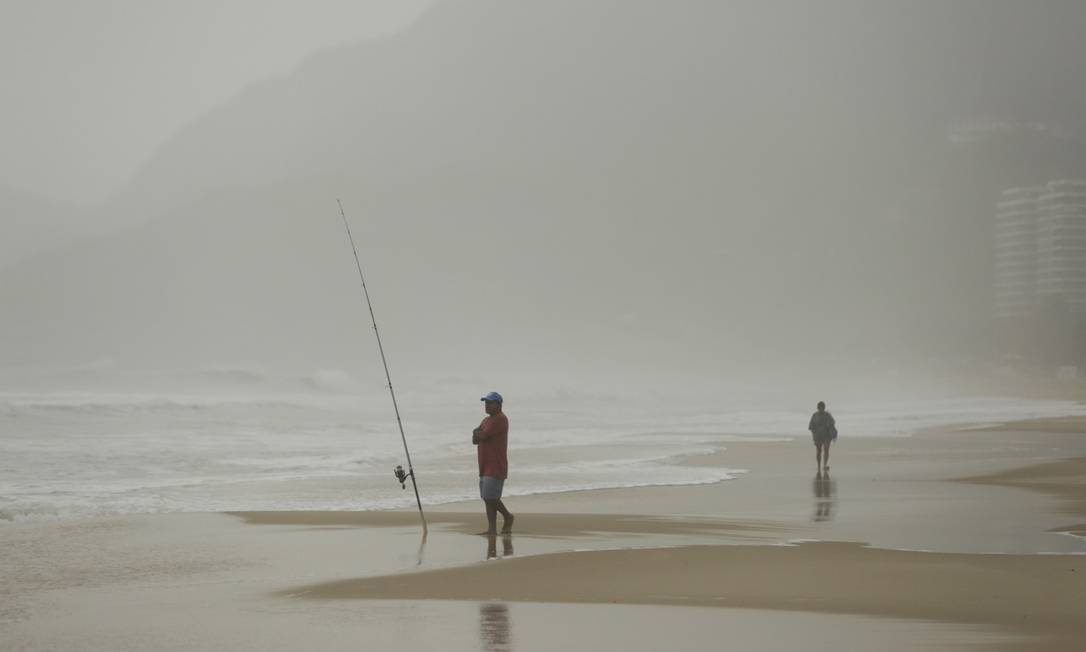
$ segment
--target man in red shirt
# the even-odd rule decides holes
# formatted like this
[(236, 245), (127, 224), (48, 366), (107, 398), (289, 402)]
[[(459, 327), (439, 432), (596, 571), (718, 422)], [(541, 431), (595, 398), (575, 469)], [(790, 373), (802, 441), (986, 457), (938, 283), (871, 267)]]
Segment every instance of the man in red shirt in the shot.
[(480, 399), (484, 402), (487, 415), (473, 432), (472, 442), (477, 446), (477, 451), (480, 481), (480, 494), (485, 503), (488, 526), (487, 535), (497, 534), (496, 523), (497, 512), (503, 515), (503, 533), (511, 532), (515, 516), (508, 511), (501, 500), (504, 481), (507, 477), (508, 469), (507, 453), (508, 419), (502, 411), (503, 398), (498, 392), (491, 392)]

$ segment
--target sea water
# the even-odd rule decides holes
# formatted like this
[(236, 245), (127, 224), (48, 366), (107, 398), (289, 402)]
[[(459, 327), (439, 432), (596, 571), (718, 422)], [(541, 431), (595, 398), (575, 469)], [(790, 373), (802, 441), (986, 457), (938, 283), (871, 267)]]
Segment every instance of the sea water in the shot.
[[(159, 376), (107, 389), (59, 388), (30, 383), (0, 387), (0, 523), (31, 519), (49, 519), (125, 513), (244, 510), (366, 510), (405, 507), (415, 504), (410, 482), (402, 488), (391, 472), (398, 463), (407, 467), (402, 440), (387, 389), (354, 387), (338, 373), (324, 372), (293, 382), (268, 383), (262, 376), (234, 370), (166, 391)], [(569, 395), (548, 392), (505, 397), (510, 422), (510, 477), (505, 490), (510, 496), (602, 488), (718, 483), (737, 478), (745, 469), (683, 464), (684, 458), (714, 453), (737, 441), (750, 438), (784, 441), (805, 436), (810, 406), (774, 405), (772, 400), (743, 397), (690, 399)], [(434, 505), (477, 497), (477, 468), (470, 433), (484, 415), (477, 396), (452, 381), (446, 387), (436, 386), (399, 396), (402, 419), (423, 504)], [(905, 436), (920, 428), (958, 424), (995, 423), (1019, 419), (1086, 414), (1086, 406), (1072, 402), (970, 397), (922, 401), (853, 403), (836, 412), (842, 436)]]

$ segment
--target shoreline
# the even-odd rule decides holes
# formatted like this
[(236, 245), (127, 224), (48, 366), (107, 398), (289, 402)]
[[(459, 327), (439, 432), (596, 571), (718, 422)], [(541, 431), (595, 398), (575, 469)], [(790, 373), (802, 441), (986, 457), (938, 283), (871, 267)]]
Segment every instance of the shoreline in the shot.
[[(784, 545), (739, 543), (557, 552), (502, 560), (497, 564), (479, 564), (297, 586), (278, 593), (283, 597), (318, 601), (362, 599), (455, 600), (585, 604), (617, 604), (759, 609), (855, 615), (992, 627), (1007, 634), (1004, 649), (1036, 649), (1075, 650), (1086, 637), (1086, 620), (1081, 617), (1080, 599), (1086, 592), (1086, 545), (1078, 554), (1009, 554), (936, 552), (875, 547), (858, 541), (816, 541)], [(1029, 490), (1059, 501), (1058, 512), (1086, 518), (1086, 457), (1082, 455), (965, 477), (945, 475), (942, 483)], [(970, 439), (988, 433), (1086, 434), (1086, 419), (1076, 418), (1008, 424), (965, 431)], [(658, 532), (664, 522), (684, 533), (694, 529), (691, 523), (676, 518), (632, 521), (645, 530)], [(599, 519), (597, 533), (609, 533), (615, 516), (581, 515)], [(1078, 535), (1086, 526), (1076, 524), (1048, 530)], [(469, 514), (446, 514), (462, 532)], [(552, 520), (560, 515), (529, 513), (529, 519)], [(728, 530), (723, 522), (705, 528), (718, 534)]]
[[(697, 519), (638, 514), (579, 514), (530, 512), (524, 522), (518, 520), (514, 536), (562, 539), (594, 537), (603, 534), (701, 535), (749, 538), (765, 538), (775, 530), (774, 523), (745, 522), (706, 518)], [(228, 515), (237, 517), (250, 525), (276, 525), (316, 527), (414, 527), (420, 524), (417, 512), (399, 511), (370, 512), (332, 511), (238, 512), (223, 512)], [(480, 516), (478, 511), (458, 512), (432, 512), (426, 517), (429, 526), (444, 526), (448, 531), (470, 535), (479, 535)]]
[[(593, 490), (514, 497), (508, 503), (518, 517), (511, 537), (478, 537), (485, 519), (476, 500), (426, 509), (430, 532), (420, 540), (419, 513), (408, 510), (181, 513), (110, 517), (0, 529), (0, 541), (14, 570), (0, 586), (0, 628), (17, 649), (139, 650), (149, 646), (172, 649), (265, 649), (288, 637), (292, 642), (345, 640), (351, 636), (395, 642), (398, 630), (357, 616), (378, 609), (394, 615), (411, 605), (403, 622), (427, 641), (441, 641), (476, 613), (456, 605), (478, 603), (479, 628), (497, 613), (492, 605), (514, 604), (518, 629), (547, 636), (544, 615), (556, 609), (620, 609), (593, 614), (648, 637), (658, 617), (681, 627), (682, 617), (660, 609), (717, 610), (721, 616), (699, 615), (705, 629), (688, 642), (701, 650), (730, 633), (719, 626), (750, 614), (767, 626), (818, 613), (813, 629), (842, 635), (849, 650), (849, 636), (897, 626), (929, 639), (920, 647), (944, 649), (942, 634), (992, 650), (1077, 650), (1086, 633), (1080, 605), (1086, 590), (1086, 540), (1078, 536), (1086, 519), (1086, 417), (937, 432), (919, 432), (908, 438), (843, 438), (831, 454), (832, 478), (814, 477), (810, 442), (727, 442), (718, 453), (685, 461), (751, 469), (737, 479), (714, 484)], [(594, 630), (592, 617), (578, 625), (602, 652), (642, 649)], [(758, 649), (764, 635), (747, 634), (744, 645)], [(241, 631), (264, 631), (262, 648)], [(917, 649), (901, 642), (884, 650)], [(449, 649), (476, 649), (466, 640)], [(160, 618), (176, 611), (186, 618)]]

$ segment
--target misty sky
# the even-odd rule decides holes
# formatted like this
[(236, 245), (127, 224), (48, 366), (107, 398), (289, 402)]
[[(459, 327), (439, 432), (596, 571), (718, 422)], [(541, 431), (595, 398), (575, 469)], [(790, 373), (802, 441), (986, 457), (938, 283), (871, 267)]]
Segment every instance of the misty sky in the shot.
[(320, 49), (396, 31), (414, 19), (428, 0), (187, 0), (4, 0), (0, 8), (0, 97), (5, 117), (0, 123), (0, 186), (49, 198), (80, 201), (100, 199), (117, 190), (171, 133), (256, 80), (287, 73), (308, 55)]
[[(428, 0), (272, 4), (250, 0), (154, 3), (8, 3), (0, 16), (6, 119), (0, 122), (0, 306), (0, 365), (79, 365), (103, 359), (134, 367), (278, 365), (292, 369), (378, 369), (335, 199), (347, 206), (397, 369), (444, 376), (487, 368), (531, 377), (656, 378), (665, 370), (713, 378), (765, 369), (768, 361), (821, 366), (830, 358), (883, 368), (987, 356), (999, 336), (991, 317), (994, 206), (1003, 189), (1086, 175), (1086, 93), (1081, 74), (1086, 4), (1054, 0), (1039, 6), (1008, 1), (740, 0), (458, 0), (424, 5)], [(19, 196), (19, 190), (89, 202), (75, 207)], [(479, 324), (501, 300), (494, 323)]]

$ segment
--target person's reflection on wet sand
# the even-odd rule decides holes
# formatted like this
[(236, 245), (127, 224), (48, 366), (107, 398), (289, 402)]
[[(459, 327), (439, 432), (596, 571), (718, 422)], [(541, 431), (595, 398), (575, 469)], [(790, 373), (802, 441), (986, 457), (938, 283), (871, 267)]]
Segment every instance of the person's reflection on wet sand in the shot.
[[(502, 557), (512, 556), (514, 552), (511, 533), (504, 533), (501, 535), (502, 545)], [(497, 557), (497, 541), (498, 535), (494, 534), (487, 534), (488, 545), (486, 559), (493, 559)]]
[(817, 473), (813, 482), (813, 491), (815, 498), (815, 510), (812, 520), (818, 522), (832, 520), (836, 497), (836, 490), (835, 483), (830, 477), (829, 472)]
[(501, 603), (479, 603), (480, 637), (483, 649), (489, 652), (507, 652), (512, 650), (510, 618), (507, 604)]

